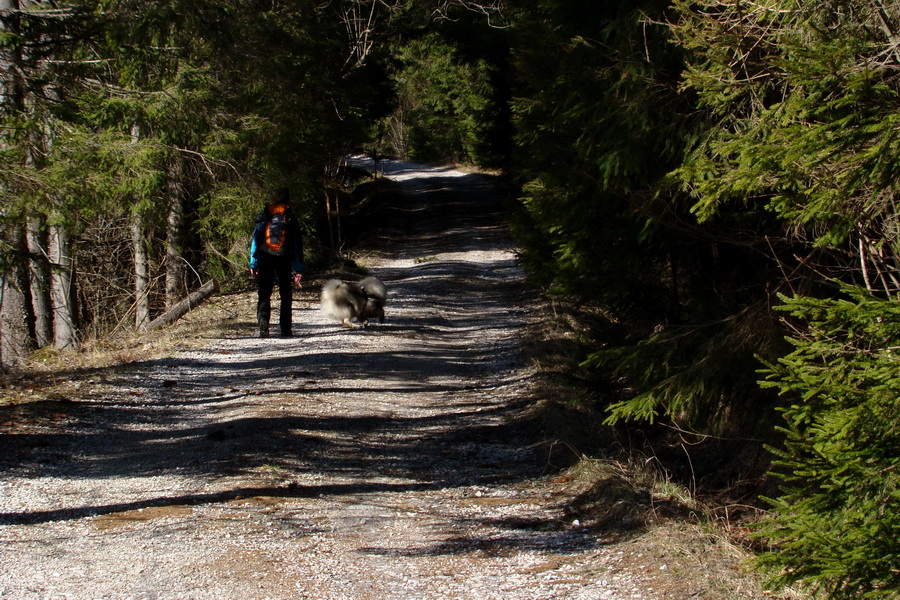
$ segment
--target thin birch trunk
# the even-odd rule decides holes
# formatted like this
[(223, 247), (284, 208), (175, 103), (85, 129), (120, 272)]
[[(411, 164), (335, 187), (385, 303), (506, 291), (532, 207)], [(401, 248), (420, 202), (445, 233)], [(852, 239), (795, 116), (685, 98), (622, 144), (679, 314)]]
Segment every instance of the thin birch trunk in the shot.
[(133, 216), (131, 229), (134, 260), (135, 317), (135, 327), (141, 329), (149, 322), (150, 314), (150, 306), (149, 259), (145, 241), (145, 230), (143, 216), (137, 213)]
[[(146, 222), (143, 214), (139, 208), (132, 213), (131, 233), (134, 267), (135, 311), (135, 325), (138, 330), (142, 328), (150, 321), (150, 304), (149, 257), (145, 240), (146, 228)], [(140, 128), (137, 124), (133, 124), (131, 130), (131, 137), (132, 143), (138, 143), (140, 139)]]
[(186, 268), (183, 258), (185, 246), (184, 235), (185, 213), (185, 194), (182, 180), (183, 170), (182, 160), (178, 157), (170, 173), (169, 192), (169, 207), (167, 219), (166, 274), (166, 308), (170, 308), (186, 296), (186, 287), (185, 282)]

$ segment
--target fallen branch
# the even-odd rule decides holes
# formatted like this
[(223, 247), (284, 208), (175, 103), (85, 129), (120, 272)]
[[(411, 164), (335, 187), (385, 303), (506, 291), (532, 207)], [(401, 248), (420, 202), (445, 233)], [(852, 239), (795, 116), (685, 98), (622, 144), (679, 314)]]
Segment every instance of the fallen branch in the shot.
[(150, 331), (164, 327), (174, 322), (189, 311), (200, 304), (213, 294), (219, 291), (219, 284), (214, 278), (202, 286), (197, 290), (145, 326), (144, 330)]

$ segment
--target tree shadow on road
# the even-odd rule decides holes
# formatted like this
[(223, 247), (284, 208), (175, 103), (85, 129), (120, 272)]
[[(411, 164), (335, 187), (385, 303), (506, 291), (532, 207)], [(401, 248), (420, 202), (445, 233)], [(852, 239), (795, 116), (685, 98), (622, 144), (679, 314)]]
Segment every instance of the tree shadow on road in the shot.
[[(377, 272), (391, 286), (388, 324), (352, 332), (298, 318), (295, 340), (248, 340), (242, 350), (141, 361), (124, 366), (79, 371), (77, 377), (101, 381), (112, 390), (64, 403), (59, 424), (40, 422), (0, 434), (0, 471), (7, 477), (55, 485), (59, 480), (85, 478), (101, 483), (119, 478), (148, 478), (169, 474), (228, 488), (205, 492), (187, 489), (135, 493), (139, 498), (36, 510), (0, 511), (0, 524), (37, 524), (165, 506), (220, 504), (255, 495), (294, 499), (379, 493), (401, 493), (515, 481), (539, 475), (545, 466), (534, 450), (540, 434), (523, 416), (528, 405), (515, 332), (527, 310), (525, 290), (513, 259), (477, 263), (461, 259), (429, 260), (438, 253), (490, 252), (510, 246), (498, 205), (490, 197), (490, 182), (480, 175), (449, 178), (432, 177), (427, 185), (409, 184), (416, 194), (383, 218), (377, 241), (387, 254), (423, 257), (411, 267), (386, 267)], [(362, 407), (369, 396), (397, 409), (378, 413), (340, 414), (342, 399), (353, 396)], [(262, 468), (279, 473), (273, 485), (229, 485), (258, 477)], [(317, 473), (317, 484), (300, 484), (303, 474)], [(11, 417), (9, 407), (0, 407), (0, 424)], [(430, 398), (430, 408), (416, 405), (417, 396)], [(276, 353), (267, 353), (264, 344), (280, 344)], [(392, 484), (376, 480), (380, 475), (390, 476)]]

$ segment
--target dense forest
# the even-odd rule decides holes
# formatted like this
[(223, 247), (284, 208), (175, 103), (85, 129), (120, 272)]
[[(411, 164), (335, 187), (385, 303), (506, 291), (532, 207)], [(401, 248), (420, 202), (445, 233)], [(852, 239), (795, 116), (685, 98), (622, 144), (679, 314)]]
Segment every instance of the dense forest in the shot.
[[(499, 170), (515, 191), (515, 227), (530, 276), (547, 294), (575, 305), (588, 323), (572, 373), (591, 393), (581, 397), (616, 427), (670, 431), (713, 458), (695, 485), (767, 496), (768, 514), (756, 533), (765, 548), (758, 561), (775, 586), (799, 583), (828, 599), (895, 598), (900, 591), (900, 378), (897, 373), (900, 338), (900, 206), (900, 4), (878, 0), (628, 0), (45, 0), (0, 0), (0, 278), (0, 364), (11, 369), (37, 348), (65, 349), (124, 330), (138, 329), (206, 280), (242, 281), (252, 217), (275, 187), (288, 186), (298, 200), (312, 266), (327, 264), (341, 250), (328, 226), (335, 199), (346, 193), (345, 157), (360, 150), (426, 161), (451, 160)], [(779, 486), (754, 487), (766, 470)]]

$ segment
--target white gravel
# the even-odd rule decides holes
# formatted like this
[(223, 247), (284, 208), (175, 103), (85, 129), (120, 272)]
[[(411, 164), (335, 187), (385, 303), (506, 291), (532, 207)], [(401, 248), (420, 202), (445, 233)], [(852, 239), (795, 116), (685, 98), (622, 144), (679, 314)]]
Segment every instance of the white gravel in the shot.
[(325, 320), (314, 304), (295, 305), (295, 338), (254, 339), (251, 313), (244, 327), (198, 351), (98, 374), (104, 393), (79, 400), (79, 417), (62, 426), (21, 436), (13, 454), (0, 458), (0, 598), (21, 600), (328, 599), (615, 600), (653, 598), (615, 565), (618, 556), (590, 532), (563, 520), (558, 485), (543, 477), (539, 452), (508, 426), (529, 393), (529, 368), (518, 351), (518, 336), (529, 305), (513, 249), (493, 212), (483, 178), (455, 171), (388, 162), (387, 171), (415, 195), (380, 241), (385, 253), (371, 271), (389, 285), (388, 322), (352, 332)]

